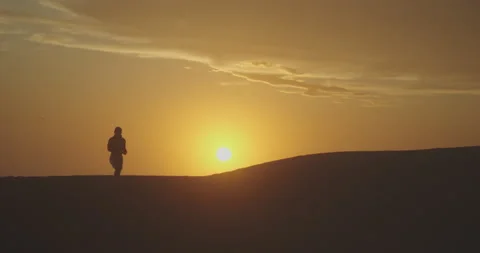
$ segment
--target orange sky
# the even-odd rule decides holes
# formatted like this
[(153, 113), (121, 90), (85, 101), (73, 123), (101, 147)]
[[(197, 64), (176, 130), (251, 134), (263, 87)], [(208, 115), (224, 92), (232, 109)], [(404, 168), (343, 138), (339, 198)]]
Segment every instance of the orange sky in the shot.
[[(415, 5), (398, 0), (380, 1), (279, 1), (274, 4), (257, 1), (196, 1), (38, 0), (26, 1), (8, 0), (0, 2), (0, 113), (1, 121), (0, 175), (49, 175), (112, 174), (105, 145), (117, 124), (123, 127), (129, 153), (125, 159), (124, 174), (149, 175), (205, 175), (277, 159), (304, 154), (346, 150), (378, 150), (480, 145), (480, 49), (480, 18), (475, 11), (480, 7), (474, 0), (439, 0), (433, 7), (430, 1), (419, 0)], [(234, 153), (231, 161), (222, 164), (215, 159), (215, 150), (223, 145)]]

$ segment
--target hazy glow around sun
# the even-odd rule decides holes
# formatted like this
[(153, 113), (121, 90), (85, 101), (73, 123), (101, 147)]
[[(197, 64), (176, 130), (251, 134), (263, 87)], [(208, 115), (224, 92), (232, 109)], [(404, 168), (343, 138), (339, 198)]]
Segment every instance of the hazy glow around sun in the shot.
[(218, 149), (216, 155), (219, 161), (225, 162), (231, 159), (232, 154), (230, 150), (227, 148), (223, 147)]

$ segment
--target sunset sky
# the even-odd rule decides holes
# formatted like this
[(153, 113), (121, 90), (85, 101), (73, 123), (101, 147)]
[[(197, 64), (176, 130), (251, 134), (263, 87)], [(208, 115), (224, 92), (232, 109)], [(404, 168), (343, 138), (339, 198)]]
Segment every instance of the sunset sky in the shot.
[[(207, 175), (278, 159), (307, 154), (351, 150), (383, 150), (480, 145), (480, 1), (476, 0), (296, 0), (264, 1), (250, 0), (0, 0), (0, 176), (24, 176), (112, 174), (105, 145), (115, 126), (123, 127), (129, 153), (125, 158), (124, 174), (147, 175)], [(222, 146), (232, 151), (231, 161), (223, 162), (216, 160), (215, 153)]]

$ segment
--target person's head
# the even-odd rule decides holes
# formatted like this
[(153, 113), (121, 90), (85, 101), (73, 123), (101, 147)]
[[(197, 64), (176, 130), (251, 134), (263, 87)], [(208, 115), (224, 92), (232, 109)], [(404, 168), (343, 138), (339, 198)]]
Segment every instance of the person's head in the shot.
[(114, 134), (117, 135), (121, 135), (122, 133), (122, 128), (120, 127), (116, 127), (114, 131)]

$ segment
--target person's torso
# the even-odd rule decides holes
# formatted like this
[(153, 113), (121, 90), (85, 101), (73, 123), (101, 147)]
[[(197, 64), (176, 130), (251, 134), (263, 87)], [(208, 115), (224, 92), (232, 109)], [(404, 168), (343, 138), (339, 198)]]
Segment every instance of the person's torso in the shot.
[(118, 137), (114, 136), (109, 139), (109, 146), (112, 154), (121, 154), (124, 152), (125, 148), (125, 139), (122, 137)]

